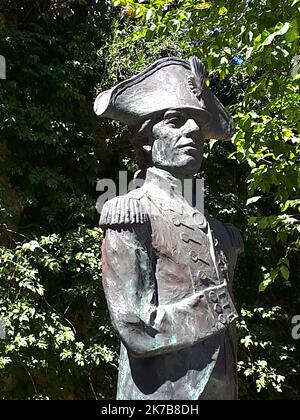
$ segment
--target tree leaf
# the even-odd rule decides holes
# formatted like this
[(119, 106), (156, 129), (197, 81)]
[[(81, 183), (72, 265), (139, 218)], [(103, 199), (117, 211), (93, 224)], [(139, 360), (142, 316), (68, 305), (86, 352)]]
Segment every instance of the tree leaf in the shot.
[(193, 6), (194, 8), (194, 9), (198, 10), (202, 10), (207, 9), (211, 7), (211, 3), (209, 2), (204, 2), (206, 3), (197, 4)]
[(285, 37), (288, 42), (292, 42), (296, 40), (299, 37), (298, 24), (296, 19), (294, 19), (294, 20), (290, 22), (290, 26), (289, 29), (285, 35)]
[(146, 20), (149, 21), (152, 17), (153, 13), (152, 9), (148, 9), (146, 16)]
[(280, 268), (280, 272), (282, 276), (285, 280), (288, 280), (290, 276), (290, 272), (288, 267), (285, 265), (281, 265)]
[(255, 203), (261, 199), (263, 197), (261, 196), (256, 196), (249, 198), (246, 203), (246, 207), (247, 206), (251, 204)]

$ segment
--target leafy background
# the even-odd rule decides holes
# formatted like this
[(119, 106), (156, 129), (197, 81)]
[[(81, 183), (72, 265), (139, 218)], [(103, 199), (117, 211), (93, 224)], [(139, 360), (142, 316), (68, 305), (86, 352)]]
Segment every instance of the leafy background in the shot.
[(207, 143), (201, 176), (205, 177), (207, 210), (221, 221), (234, 223), (243, 233), (246, 251), (239, 261), (235, 278), (235, 294), (239, 312), (239, 385), (241, 399), (299, 399), (300, 385), (299, 342), (292, 339), (292, 316), (299, 314), (300, 230), (300, 182), (299, 55), (300, 2), (296, 0), (199, 1), (191, 0), (118, 0), (113, 2), (102, 0), (26, 0), (0, 1), (0, 52), (7, 60), (7, 80), (0, 80), (0, 230), (0, 316), (6, 325), (6, 340), (0, 340), (0, 399), (114, 399), (116, 386), (118, 343), (111, 327), (101, 286), (100, 247), (103, 233), (96, 227), (98, 216), (94, 208), (97, 197), (96, 180), (104, 177), (117, 179), (118, 170), (126, 169), (132, 174), (137, 166), (128, 141), (129, 132), (118, 124), (96, 119), (91, 106), (97, 93), (141, 70), (158, 58), (169, 56), (185, 58), (195, 54), (204, 62), (210, 73), (208, 84), (233, 114), (236, 127), (234, 142), (226, 144), (211, 141)]

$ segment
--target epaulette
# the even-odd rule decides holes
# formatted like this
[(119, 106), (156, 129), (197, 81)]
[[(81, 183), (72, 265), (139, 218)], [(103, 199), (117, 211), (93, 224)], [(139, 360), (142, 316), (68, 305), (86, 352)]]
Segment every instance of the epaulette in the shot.
[(100, 227), (104, 229), (111, 228), (117, 228), (123, 225), (143, 224), (149, 222), (149, 216), (140, 200), (140, 197), (135, 194), (128, 194), (116, 197), (106, 202), (103, 207), (101, 214), (99, 223)]
[(227, 232), (229, 236), (232, 246), (236, 248), (239, 254), (240, 253), (244, 252), (244, 244), (240, 231), (233, 225), (229, 223), (226, 223), (225, 226)]

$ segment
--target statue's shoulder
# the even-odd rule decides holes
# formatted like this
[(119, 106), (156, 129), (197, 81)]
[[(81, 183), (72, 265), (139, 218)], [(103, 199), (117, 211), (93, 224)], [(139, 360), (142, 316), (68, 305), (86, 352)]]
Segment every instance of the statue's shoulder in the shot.
[(242, 236), (238, 228), (236, 228), (233, 224), (229, 223), (223, 223), (213, 218), (209, 217), (208, 219), (211, 226), (215, 234), (221, 242), (225, 243), (229, 247), (234, 248), (238, 254), (244, 252), (244, 244)]
[(106, 229), (110, 228), (114, 229), (127, 226), (139, 224), (144, 224), (149, 221), (149, 217), (146, 209), (143, 203), (144, 192), (142, 188), (138, 188), (124, 195), (118, 196), (106, 202), (103, 207), (100, 218), (99, 224), (101, 228)]
[(236, 228), (233, 224), (227, 223), (225, 223), (224, 226), (226, 230), (231, 242), (233, 246), (237, 249), (238, 253), (240, 253), (244, 252), (244, 242), (241, 233), (238, 228)]

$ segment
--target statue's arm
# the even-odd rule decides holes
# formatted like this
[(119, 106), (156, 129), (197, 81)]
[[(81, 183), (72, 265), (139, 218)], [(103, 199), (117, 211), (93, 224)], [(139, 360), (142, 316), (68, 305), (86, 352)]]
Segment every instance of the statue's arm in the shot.
[(169, 305), (158, 305), (155, 272), (146, 238), (149, 234), (145, 225), (141, 225), (124, 229), (108, 229), (102, 246), (103, 258), (103, 284), (110, 313), (113, 324), (121, 339), (131, 354), (136, 357), (148, 357), (181, 349), (195, 344), (208, 336), (218, 331), (213, 317), (202, 294), (198, 293), (175, 304)]

